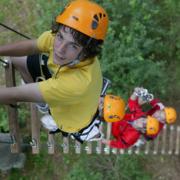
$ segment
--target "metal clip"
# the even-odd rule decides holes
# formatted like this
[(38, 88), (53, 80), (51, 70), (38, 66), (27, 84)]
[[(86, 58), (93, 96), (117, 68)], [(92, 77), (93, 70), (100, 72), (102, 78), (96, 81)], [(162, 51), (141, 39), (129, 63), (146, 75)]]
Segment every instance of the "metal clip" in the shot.
[(11, 135), (11, 144), (14, 145), (15, 145), (17, 141), (16, 140), (15, 136), (13, 135)]
[(31, 142), (30, 143), (31, 146), (33, 147), (37, 147), (37, 141), (33, 138)]
[(104, 96), (105, 96), (107, 89), (111, 84), (111, 81), (108, 79), (104, 77), (103, 78), (103, 87), (101, 93), (101, 97)]

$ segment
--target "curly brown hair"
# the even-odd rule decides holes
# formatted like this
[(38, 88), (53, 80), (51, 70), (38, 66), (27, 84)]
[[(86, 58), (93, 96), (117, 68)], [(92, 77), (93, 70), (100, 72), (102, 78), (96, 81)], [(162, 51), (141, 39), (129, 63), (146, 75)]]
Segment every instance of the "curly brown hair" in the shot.
[[(90, 37), (72, 28), (70, 28), (70, 31), (75, 41), (82, 46), (83, 46), (83, 52), (84, 58), (91, 58), (97, 56), (99, 54), (100, 54), (102, 48), (103, 40), (98, 40)], [(60, 28), (64, 28), (68, 26), (59, 23), (53, 22), (51, 27), (52, 33), (56, 33), (58, 32)]]

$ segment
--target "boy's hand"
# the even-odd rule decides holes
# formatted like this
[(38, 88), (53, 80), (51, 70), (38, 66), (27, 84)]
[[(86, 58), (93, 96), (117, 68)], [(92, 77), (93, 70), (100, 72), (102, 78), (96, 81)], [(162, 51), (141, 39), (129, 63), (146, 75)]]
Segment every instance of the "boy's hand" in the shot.
[(136, 100), (139, 96), (142, 88), (140, 87), (135, 87), (133, 92), (130, 97), (131, 100)]
[(135, 87), (134, 90), (134, 92), (138, 94), (138, 91), (139, 93), (142, 89), (142, 87)]
[(143, 105), (144, 104), (148, 102), (141, 97), (138, 97), (138, 103), (139, 105)]

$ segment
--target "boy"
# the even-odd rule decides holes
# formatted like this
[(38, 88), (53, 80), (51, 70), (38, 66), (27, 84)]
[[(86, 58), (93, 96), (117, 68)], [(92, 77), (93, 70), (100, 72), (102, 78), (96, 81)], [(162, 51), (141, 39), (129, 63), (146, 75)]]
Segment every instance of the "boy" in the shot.
[[(131, 145), (133, 145), (144, 144), (144, 140), (153, 140), (159, 133), (166, 122), (170, 124), (170, 123), (174, 123), (176, 119), (176, 112), (174, 108), (168, 107), (164, 107), (164, 105), (157, 100), (153, 99), (153, 95), (148, 93), (147, 89), (137, 87), (132, 94), (128, 101), (128, 104), (129, 112), (124, 115), (123, 121), (120, 121), (112, 123), (112, 134), (116, 139), (114, 142), (112, 141), (103, 140), (103, 143), (107, 144), (113, 147), (123, 148), (127, 148)], [(158, 124), (159, 124), (156, 132), (151, 134), (147, 133), (143, 133), (142, 129), (138, 127), (142, 126), (143, 123), (141, 119), (146, 117), (147, 116), (158, 120)], [(146, 112), (143, 112), (141, 105), (148, 102), (152, 105), (152, 108)], [(139, 124), (139, 126), (135, 125)], [(142, 135), (142, 137), (139, 136)], [(154, 123), (155, 125), (155, 120)], [(131, 124), (132, 126), (129, 125)]]
[[(160, 125), (160, 127), (158, 132), (156, 135), (150, 136), (149, 137), (145, 136), (148, 140), (153, 139), (157, 136), (162, 129), (165, 123), (170, 124), (175, 123), (175, 122), (177, 118), (177, 114), (175, 109), (171, 107), (165, 107), (158, 99), (154, 99), (153, 95), (148, 93), (147, 89), (136, 87), (131, 97), (128, 102), (128, 106), (129, 106), (131, 112), (130, 114), (126, 114), (125, 119), (131, 120), (132, 116), (140, 117), (138, 116), (145, 115), (145, 116), (149, 115), (155, 118), (159, 121)], [(142, 107), (143, 103), (144, 105), (145, 103), (149, 103), (151, 106), (151, 108), (145, 112), (143, 112)]]
[[(102, 76), (99, 62), (96, 57), (100, 52), (101, 46), (106, 35), (108, 24), (108, 16), (104, 9), (95, 3), (88, 0), (74, 0), (65, 8), (63, 12), (56, 17), (56, 21), (52, 28), (53, 30), (44, 32), (37, 40), (30, 40), (3, 46), (0, 47), (0, 56), (17, 56), (12, 58), (12, 62), (15, 67), (21, 74), (24, 80), (27, 84), (18, 87), (6, 88), (0, 88), (0, 103), (9, 104), (20, 101), (43, 103), (47, 103), (49, 107), (51, 116), (47, 116), (43, 123), (52, 122), (53, 127), (52, 129), (48, 127), (49, 131), (61, 131), (65, 135), (71, 134), (76, 138), (81, 141), (81, 134), (88, 129), (92, 130), (99, 122), (96, 118), (96, 113), (98, 105), (98, 101), (102, 86)], [(43, 52), (49, 54), (48, 58), (45, 56), (39, 54)], [(83, 138), (83, 140), (88, 140), (87, 138)], [(89, 130), (87, 134), (91, 132)]]
[(128, 148), (134, 145), (139, 139), (141, 135), (142, 134), (146, 134), (148, 137), (157, 133), (159, 129), (159, 124), (158, 120), (150, 116), (146, 116), (148, 117), (143, 117), (139, 118), (134, 121), (130, 122), (124, 119), (121, 121), (119, 121), (112, 123), (112, 131), (111, 131), (114, 138), (113, 140), (107, 140), (103, 139), (102, 142), (103, 143), (108, 145), (113, 148), (117, 148), (124, 149)]

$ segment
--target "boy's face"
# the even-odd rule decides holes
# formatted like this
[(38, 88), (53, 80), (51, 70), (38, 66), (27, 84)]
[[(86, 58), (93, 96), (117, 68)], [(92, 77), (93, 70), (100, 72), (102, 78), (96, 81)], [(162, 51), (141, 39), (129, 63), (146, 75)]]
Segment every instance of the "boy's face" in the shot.
[(155, 112), (152, 116), (162, 123), (165, 123), (166, 119), (164, 110), (157, 110), (159, 111), (155, 111)]
[(72, 62), (72, 61), (77, 59), (83, 48), (82, 47), (82, 46), (75, 41), (72, 35), (69, 27), (64, 27), (66, 28), (59, 28), (61, 29), (57, 32), (54, 43), (54, 49), (53, 53), (54, 61), (55, 64), (62, 65)]

